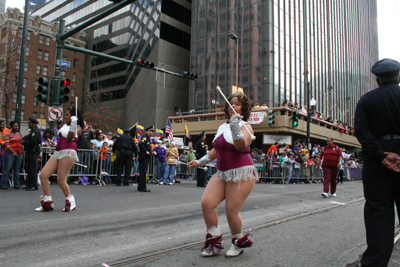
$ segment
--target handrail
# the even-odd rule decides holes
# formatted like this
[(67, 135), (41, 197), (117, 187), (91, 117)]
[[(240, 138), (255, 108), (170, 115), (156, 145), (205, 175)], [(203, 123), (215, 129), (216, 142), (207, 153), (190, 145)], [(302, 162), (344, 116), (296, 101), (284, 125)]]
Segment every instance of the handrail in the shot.
[[(169, 119), (173, 122), (180, 123), (184, 121), (185, 119), (189, 119), (215, 117), (215, 120), (219, 120), (217, 116), (224, 116), (221, 120), (226, 120), (224, 111), (220, 111), (218, 112), (214, 112), (199, 114), (186, 115), (174, 116), (170, 116)], [(321, 127), (330, 126), (326, 127), (335, 131), (346, 130), (345, 128), (336, 125), (331, 122), (328, 122), (322, 119), (314, 118), (316, 117), (311, 117), (311, 122), (315, 123)], [(276, 112), (279, 113), (274, 115), (277, 116), (285, 115), (286, 111), (288, 117), (293, 110), (287, 107), (276, 107), (272, 108), (260, 108), (251, 111), (254, 112), (265, 112), (270, 109)], [(299, 115), (306, 121), (307, 119), (307, 114), (303, 113), (304, 112), (299, 111)], [(354, 131), (348, 130), (348, 134), (344, 132), (345, 134), (354, 135)], [(279, 112), (284, 112), (284, 114), (280, 114)]]

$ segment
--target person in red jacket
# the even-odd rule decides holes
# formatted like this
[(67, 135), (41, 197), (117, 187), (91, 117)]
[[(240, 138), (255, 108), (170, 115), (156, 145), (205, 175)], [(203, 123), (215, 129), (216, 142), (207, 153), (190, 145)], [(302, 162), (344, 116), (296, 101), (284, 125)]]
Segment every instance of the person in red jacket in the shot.
[(323, 151), (321, 152), (320, 157), (318, 163), (318, 168), (321, 164), (322, 159), (322, 168), (324, 177), (323, 186), (323, 192), (320, 196), (328, 197), (329, 185), (331, 185), (331, 196), (336, 197), (336, 177), (339, 170), (341, 166), (342, 160), (342, 152), (339, 146), (335, 145), (332, 138), (328, 138), (327, 143), (328, 145), (324, 147)]
[(277, 148), (278, 142), (275, 142), (275, 144), (271, 146), (267, 152), (268, 155), (271, 151), (272, 154), (276, 154), (275, 153), (278, 149)]

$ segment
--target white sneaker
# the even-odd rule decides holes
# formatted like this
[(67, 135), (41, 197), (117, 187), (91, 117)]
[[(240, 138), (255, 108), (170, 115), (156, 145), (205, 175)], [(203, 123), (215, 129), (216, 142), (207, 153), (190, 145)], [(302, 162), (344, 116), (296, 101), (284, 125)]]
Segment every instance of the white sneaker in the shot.
[(168, 184), (172, 186), (173, 184), (174, 183), (170, 183)]
[(336, 197), (337, 196), (335, 192), (334, 194), (331, 194), (332, 197)]
[(164, 183), (162, 182), (158, 183), (161, 185), (164, 185)]
[(35, 209), (35, 211), (39, 212), (46, 211), (50, 211), (54, 209), (54, 205), (51, 196), (42, 195), (40, 198), (41, 200), (41, 206)]
[(65, 203), (65, 208), (63, 210), (64, 212), (68, 212), (73, 210), (77, 207), (76, 206), (74, 195), (71, 194), (66, 198)]
[(232, 244), (230, 248), (226, 253), (225, 256), (228, 257), (235, 257), (241, 254), (242, 252), (243, 254), (243, 248), (240, 248), (234, 244)]
[(323, 196), (323, 197), (328, 198), (328, 193), (325, 193), (325, 192), (320, 195)]

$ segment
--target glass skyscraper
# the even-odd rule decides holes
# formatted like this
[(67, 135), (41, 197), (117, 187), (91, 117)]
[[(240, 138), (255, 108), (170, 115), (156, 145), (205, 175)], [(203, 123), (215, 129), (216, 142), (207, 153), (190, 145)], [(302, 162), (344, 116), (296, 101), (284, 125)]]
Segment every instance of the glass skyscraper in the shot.
[(0, 0), (0, 13), (4, 13), (5, 11), (6, 4), (6, 0)]
[[(190, 34), (191, 16), (191, 1), (183, 0), (178, 1), (166, 0), (138, 0), (103, 19), (86, 29), (88, 49), (131, 60), (140, 58), (154, 62), (156, 67), (165, 68), (180, 73), (189, 69)], [(181, 101), (188, 98), (188, 80), (168, 76), (166, 86), (162, 82), (164, 78), (161, 73), (100, 57), (86, 56), (86, 91), (97, 96), (100, 103), (114, 109), (116, 114), (122, 118), (118, 127), (128, 127), (137, 122), (147, 125), (155, 124), (160, 128), (164, 127), (168, 115), (174, 115), (177, 110), (187, 110), (187, 101)], [(110, 8), (114, 4), (107, 0), (79, 0), (71, 1), (55, 0), (48, 3), (42, 8), (33, 13), (42, 16), (45, 20), (57, 21), (63, 18), (66, 22), (66, 27), (77, 25)], [(155, 95), (161, 95), (169, 93), (158, 100)]]
[(213, 100), (225, 102), (215, 88), (218, 84), (226, 95), (230, 95), (232, 85), (236, 85), (236, 41), (228, 37), (231, 32), (239, 38), (239, 85), (254, 102), (266, 103), (270, 107), (279, 107), (285, 99), (302, 106), (307, 104), (306, 90), (308, 82), (311, 95), (317, 101), (316, 110), (335, 119), (352, 123), (356, 104), (361, 95), (377, 86), (370, 72), (371, 65), (378, 60), (377, 7), (375, 0), (366, 1), (360, 0), (349, 1), (335, 0), (268, 0), (264, 1), (250, 0), (221, 0), (217, 1), (207, 0), (195, 0), (193, 4), (192, 15), (191, 63), (199, 77), (196, 83), (190, 85), (189, 109), (204, 109), (213, 108)]

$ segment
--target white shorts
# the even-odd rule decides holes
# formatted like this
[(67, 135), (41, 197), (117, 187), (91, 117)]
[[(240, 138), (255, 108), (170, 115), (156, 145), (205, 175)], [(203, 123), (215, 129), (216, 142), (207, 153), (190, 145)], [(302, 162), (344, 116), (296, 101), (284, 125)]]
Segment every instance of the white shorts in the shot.
[(52, 157), (54, 157), (58, 160), (60, 160), (64, 158), (69, 157), (73, 158), (76, 161), (74, 162), (79, 162), (79, 158), (78, 158), (76, 150), (72, 149), (66, 149), (59, 151), (55, 151)]

